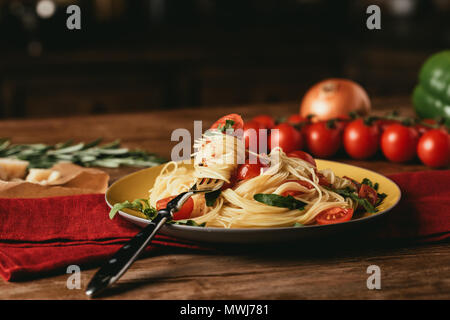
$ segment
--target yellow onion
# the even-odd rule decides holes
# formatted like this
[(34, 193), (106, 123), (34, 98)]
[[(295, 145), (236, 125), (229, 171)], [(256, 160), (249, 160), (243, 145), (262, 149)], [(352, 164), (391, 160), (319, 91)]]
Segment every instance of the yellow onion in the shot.
[(313, 114), (312, 122), (337, 118), (347, 117), (351, 111), (361, 115), (366, 115), (370, 112), (371, 106), (370, 100), (365, 90), (358, 84), (351, 80), (334, 78), (335, 79), (327, 79), (316, 84), (308, 90), (303, 99), (300, 106), (300, 114), (303, 118)]

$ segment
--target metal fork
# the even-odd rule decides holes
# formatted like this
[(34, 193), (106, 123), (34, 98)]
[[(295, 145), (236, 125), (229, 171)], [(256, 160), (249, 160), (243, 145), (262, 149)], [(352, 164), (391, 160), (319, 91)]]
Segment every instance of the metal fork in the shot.
[(165, 222), (172, 219), (174, 213), (181, 209), (184, 203), (194, 194), (202, 192), (206, 193), (216, 191), (222, 187), (223, 181), (218, 179), (204, 178), (195, 183), (189, 190), (180, 194), (170, 201), (165, 208), (158, 211), (156, 217), (140, 232), (117, 251), (96, 273), (89, 283), (86, 290), (86, 294), (91, 297), (97, 295), (118, 280), (127, 270), (151, 241), (157, 232)]

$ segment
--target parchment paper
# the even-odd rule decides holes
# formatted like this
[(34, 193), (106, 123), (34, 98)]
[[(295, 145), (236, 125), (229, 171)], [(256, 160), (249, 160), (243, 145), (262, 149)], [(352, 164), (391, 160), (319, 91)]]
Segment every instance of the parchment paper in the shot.
[(63, 196), (79, 194), (105, 193), (108, 187), (109, 175), (98, 169), (86, 168), (70, 163), (58, 163), (50, 169), (59, 171), (61, 175), (59, 179), (46, 185), (24, 181), (4, 181), (0, 180), (0, 198), (36, 198), (58, 196)]

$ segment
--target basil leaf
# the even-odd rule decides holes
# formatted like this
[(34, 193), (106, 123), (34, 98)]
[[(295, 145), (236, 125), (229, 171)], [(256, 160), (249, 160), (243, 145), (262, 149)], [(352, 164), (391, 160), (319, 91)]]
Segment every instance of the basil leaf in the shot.
[(205, 195), (206, 205), (210, 207), (214, 205), (217, 199), (220, 195), (221, 194), (221, 190), (220, 189), (212, 192), (209, 192), (205, 193)]
[(302, 210), (303, 210), (306, 203), (303, 202), (294, 198), (294, 197), (290, 195), (286, 197), (275, 194), (255, 194), (254, 199), (259, 202), (272, 206), (287, 208), (291, 210), (297, 209)]
[(303, 227), (303, 224), (297, 222), (292, 226), (295, 227)]

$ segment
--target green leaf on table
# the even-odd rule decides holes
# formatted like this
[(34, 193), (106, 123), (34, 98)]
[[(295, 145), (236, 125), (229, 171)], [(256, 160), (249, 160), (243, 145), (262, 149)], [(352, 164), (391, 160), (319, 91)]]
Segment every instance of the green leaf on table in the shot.
[(150, 167), (158, 165), (166, 161), (155, 154), (140, 150), (130, 150), (127, 148), (120, 148), (120, 141), (118, 140), (100, 146), (101, 139), (100, 138), (85, 144), (85, 143), (74, 144), (71, 140), (53, 145), (37, 144), (31, 144), (11, 145), (9, 139), (0, 139), (0, 157), (5, 157), (29, 161), (29, 168), (48, 168), (59, 162), (65, 161), (71, 162), (82, 166), (89, 167), (95, 166), (111, 168), (116, 168), (122, 166)]

